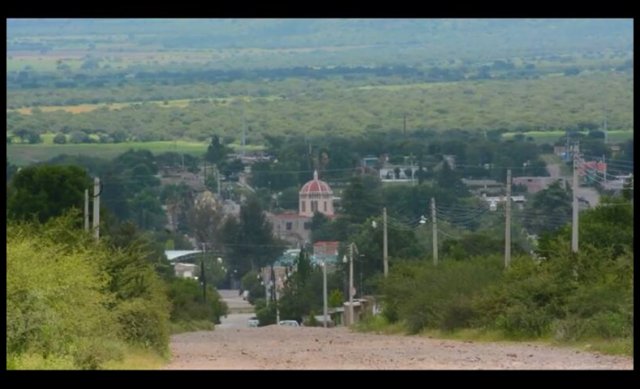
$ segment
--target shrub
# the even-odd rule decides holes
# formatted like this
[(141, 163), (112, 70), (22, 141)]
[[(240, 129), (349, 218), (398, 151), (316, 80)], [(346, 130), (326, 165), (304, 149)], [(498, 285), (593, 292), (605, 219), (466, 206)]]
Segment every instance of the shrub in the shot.
[(53, 139), (53, 143), (58, 144), (64, 144), (67, 142), (66, 135), (59, 133)]
[[(71, 356), (90, 340), (103, 344), (117, 341), (115, 334), (119, 331), (114, 315), (109, 309), (114, 300), (112, 295), (105, 290), (109, 277), (99, 269), (99, 257), (104, 254), (98, 249), (88, 250), (78, 248), (72, 251), (60, 242), (52, 241), (38, 229), (25, 225), (7, 225), (7, 357), (16, 357), (25, 353), (59, 357)], [(99, 364), (107, 358), (115, 357), (113, 353), (105, 353), (105, 358), (95, 358), (95, 363)]]
[(168, 294), (171, 304), (171, 321), (176, 322), (182, 321), (186, 322), (194, 320), (207, 320), (213, 323), (219, 323), (220, 317), (227, 315), (228, 307), (220, 297), (217, 291), (210, 287), (207, 290), (207, 303), (203, 305), (202, 298), (202, 289), (196, 280), (178, 278), (171, 281)]
[(475, 294), (500, 279), (502, 273), (501, 266), (501, 259), (497, 257), (479, 258), (463, 261), (444, 261), (437, 268), (428, 262), (397, 264), (387, 281), (383, 281), (383, 316), (391, 323), (400, 320), (405, 321), (408, 332), (416, 333), (425, 328), (437, 328), (449, 330), (470, 325), (479, 313), (472, 305), (471, 300)]
[(256, 316), (259, 321), (260, 326), (264, 326), (274, 324), (276, 324), (276, 307), (275, 303), (270, 303), (267, 307), (265, 299), (256, 300), (255, 308)]
[(473, 320), (478, 314), (469, 301), (470, 300), (462, 299), (464, 300), (457, 301), (446, 307), (442, 318), (441, 329), (445, 331), (451, 331), (460, 328), (470, 327)]
[(162, 353), (167, 350), (169, 335), (169, 327), (168, 323), (169, 315), (165, 307), (158, 304), (150, 304), (150, 302), (141, 298), (136, 298), (131, 300), (126, 300), (120, 303), (116, 310), (117, 318), (120, 325), (123, 338), (130, 343), (139, 345), (156, 350)]
[(100, 369), (107, 361), (118, 361), (122, 360), (124, 356), (125, 346), (120, 341), (107, 341), (99, 338), (97, 339), (84, 339), (78, 343), (72, 353), (73, 357), (74, 365), (84, 370), (93, 370)]

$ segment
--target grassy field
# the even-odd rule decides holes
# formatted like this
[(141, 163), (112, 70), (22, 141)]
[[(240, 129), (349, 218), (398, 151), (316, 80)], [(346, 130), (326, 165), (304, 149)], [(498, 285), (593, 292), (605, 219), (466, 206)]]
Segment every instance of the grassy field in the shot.
[[(150, 150), (154, 155), (166, 152), (175, 152), (188, 154), (196, 156), (202, 156), (206, 151), (208, 144), (204, 142), (182, 141), (131, 142), (112, 144), (64, 144), (60, 145), (52, 143), (53, 134), (44, 134), (42, 140), (46, 143), (32, 145), (28, 144), (8, 144), (6, 149), (8, 161), (19, 166), (23, 166), (39, 162), (46, 161), (56, 156), (64, 154), (73, 155), (84, 155), (109, 159), (113, 158), (131, 149), (143, 149)], [(254, 151), (263, 150), (264, 146), (248, 145), (244, 148), (248, 151)], [(242, 145), (236, 144), (228, 145), (235, 150), (240, 150)]]
[(22, 144), (11, 144), (7, 145), (7, 157), (10, 162), (21, 167), (32, 163), (45, 161), (62, 154), (77, 155), (85, 155), (110, 159), (131, 149), (145, 149), (150, 150), (154, 154), (166, 152), (176, 152), (197, 155), (201, 155), (205, 153), (207, 147), (206, 143), (182, 141), (173, 142), (171, 141), (161, 141), (157, 142), (132, 142), (113, 144), (65, 144), (61, 145), (51, 144), (38, 144), (34, 145)]

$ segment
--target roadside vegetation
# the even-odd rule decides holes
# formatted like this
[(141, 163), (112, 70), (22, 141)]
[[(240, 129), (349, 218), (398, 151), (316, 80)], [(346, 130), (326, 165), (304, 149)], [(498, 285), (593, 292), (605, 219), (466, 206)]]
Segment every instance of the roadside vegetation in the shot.
[(361, 330), (383, 332), (402, 330), (407, 333), (449, 338), (493, 341), (508, 340), (541, 341), (578, 347), (584, 350), (626, 355), (633, 355), (633, 220), (631, 204), (628, 200), (606, 198), (602, 206), (582, 212), (580, 228), (582, 241), (579, 253), (570, 253), (570, 227), (564, 227), (558, 233), (544, 237), (535, 256), (516, 256), (506, 271), (501, 256), (473, 256), (460, 260), (445, 257), (436, 267), (428, 261), (397, 261), (391, 268), (389, 278), (381, 282), (384, 308), (383, 316), (372, 318), (358, 326)]
[[(15, 173), (9, 187), (7, 203), (7, 369), (87, 369), (118, 368), (133, 360), (142, 365), (156, 364), (168, 357), (168, 344), (171, 331), (188, 330), (188, 325), (206, 322), (209, 329), (228, 311), (215, 290), (209, 287), (207, 301), (203, 303), (201, 287), (196, 281), (177, 279), (162, 251), (148, 235), (141, 233), (132, 223), (121, 223), (105, 215), (101, 239), (97, 243), (91, 233), (82, 230), (82, 217), (77, 210), (82, 202), (84, 188), (88, 186), (89, 178), (80, 168), (64, 166), (32, 166)], [(64, 185), (51, 185), (55, 181)], [(30, 192), (39, 194), (29, 197)]]

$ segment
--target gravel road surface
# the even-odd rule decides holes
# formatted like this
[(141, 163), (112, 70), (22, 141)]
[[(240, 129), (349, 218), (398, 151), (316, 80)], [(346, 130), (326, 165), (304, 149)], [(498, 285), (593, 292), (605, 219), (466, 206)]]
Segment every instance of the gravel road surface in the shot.
[(249, 328), (246, 321), (254, 314), (247, 313), (233, 314), (228, 315), (214, 331), (191, 332), (172, 336), (171, 342), (172, 360), (164, 369), (257, 370), (289, 370), (293, 369), (344, 370), (378, 369), (395, 370), (450, 370), (454, 369), (473, 370), (477, 369), (498, 370), (506, 369), (525, 370), (605, 370), (633, 369), (633, 358), (610, 356), (584, 352), (573, 349), (522, 343), (480, 343), (468, 341), (441, 340), (418, 336), (386, 335), (353, 332), (344, 327), (326, 328), (272, 326)]

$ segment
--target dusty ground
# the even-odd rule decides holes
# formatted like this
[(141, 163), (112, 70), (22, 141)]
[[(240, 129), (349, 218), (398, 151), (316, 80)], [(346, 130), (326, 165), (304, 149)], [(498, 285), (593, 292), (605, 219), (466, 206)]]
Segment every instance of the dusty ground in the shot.
[(440, 369), (514, 369), (518, 370), (529, 369), (543, 370), (560, 369), (633, 369), (632, 358), (608, 356), (582, 352), (570, 349), (523, 344), (480, 343), (432, 339), (414, 336), (364, 334), (352, 332), (343, 327), (326, 329), (322, 328), (269, 326), (257, 328), (247, 328), (247, 319), (253, 314), (230, 314), (214, 331), (185, 333), (173, 336), (171, 341), (172, 361), (164, 369), (256, 369), (280, 370), (303, 369), (391, 369), (395, 370)]

